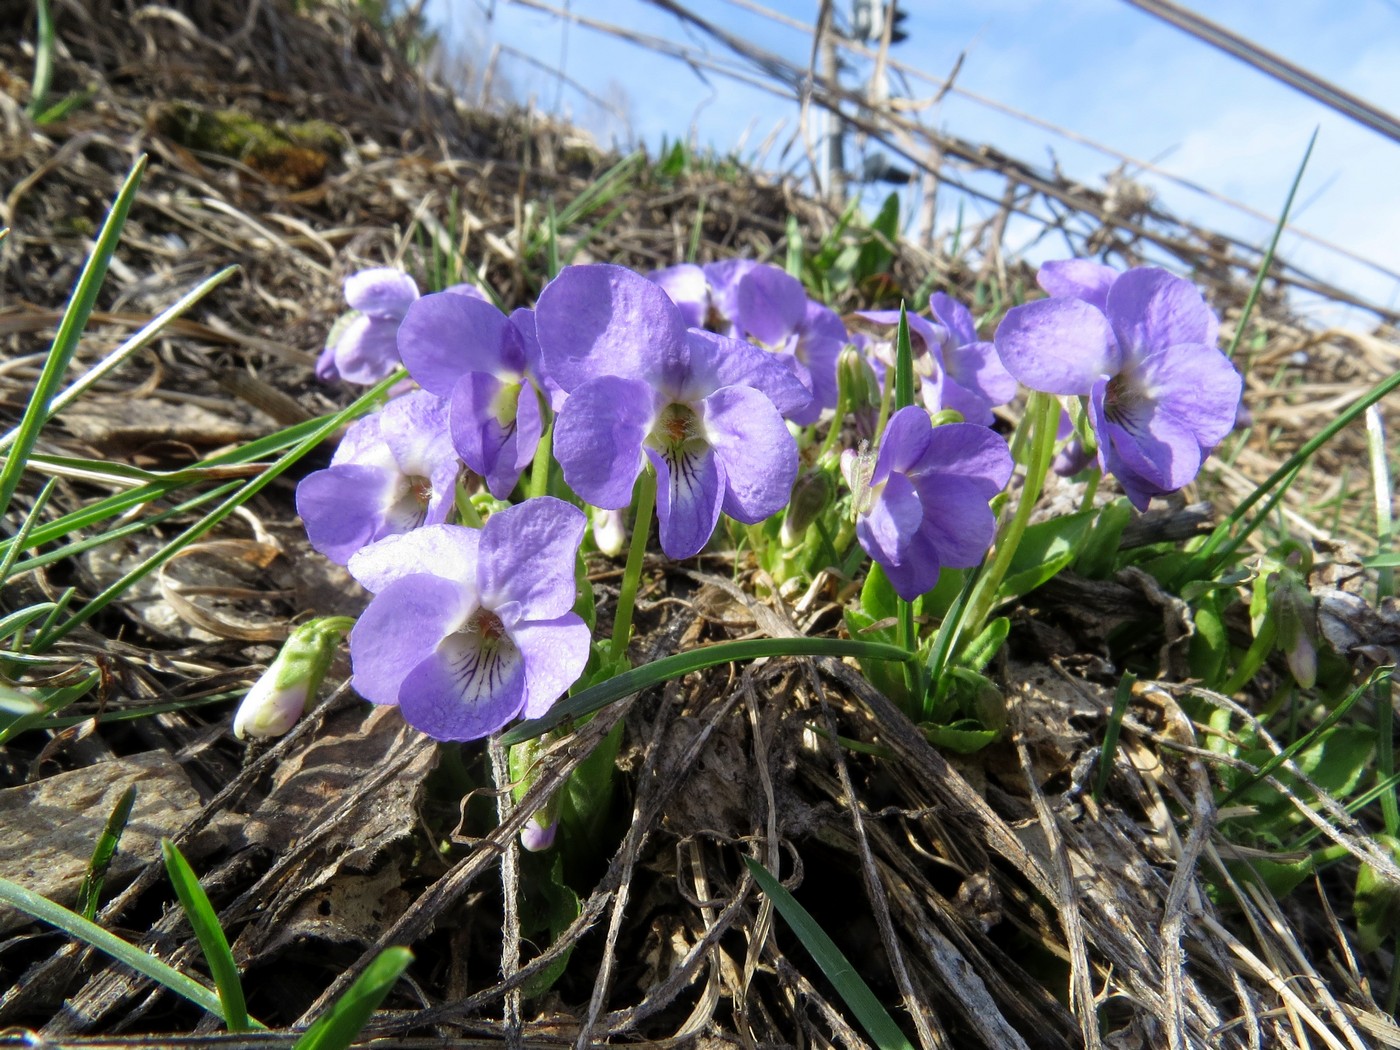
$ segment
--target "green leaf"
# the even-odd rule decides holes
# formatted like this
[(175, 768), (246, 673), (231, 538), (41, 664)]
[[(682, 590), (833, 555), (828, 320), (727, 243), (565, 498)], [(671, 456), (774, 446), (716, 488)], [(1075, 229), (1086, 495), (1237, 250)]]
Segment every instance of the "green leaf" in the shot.
[(137, 793), (134, 783), (124, 791), (116, 803), (96, 844), (86, 873), (79, 889), (76, 910), (89, 921), (94, 920), (107, 872), (129, 818)]
[(1216, 689), (1226, 676), (1230, 649), (1223, 614), (1227, 598), (1216, 592), (1208, 594), (1199, 600), (1193, 614), (1194, 632), (1189, 643), (1189, 665), (1193, 675), (1208, 688)]
[(616, 775), (616, 757), (621, 743), (623, 726), (620, 722), (577, 767), (568, 779), (563, 789), (559, 817), (561, 834), (568, 845), (595, 849), (612, 808)]
[(223, 1006), (214, 991), (188, 977), (142, 950), (73, 912), (0, 876), (0, 901), (21, 911), (35, 919), (60, 929), (218, 1017), (224, 1019)]
[(981, 750), (995, 741), (999, 735), (999, 730), (984, 728), (974, 721), (966, 720), (961, 722), (945, 725), (926, 723), (919, 726), (928, 741), (938, 747), (960, 754), (971, 754)]
[[(1355, 883), (1354, 909), (1357, 925), (1357, 944), (1362, 952), (1374, 952), (1380, 945), (1400, 932), (1400, 889), (1391, 883), (1369, 864), (1361, 864)], [(1396, 861), (1400, 861), (1400, 839), (1384, 834), (1377, 834), (1375, 842)]]
[(76, 352), (80, 338), (95, 305), (97, 296), (146, 167), (145, 155), (138, 158), (118, 193), (77, 282), (22, 418), (13, 444), (0, 472), (0, 517), (6, 512), (49, 411), (50, 403)]
[(909, 661), (912, 655), (894, 646), (879, 643), (808, 637), (792, 637), (726, 642), (674, 655), (628, 671), (600, 684), (581, 691), (556, 704), (550, 712), (540, 718), (523, 722), (502, 736), (502, 743), (508, 746), (538, 736), (567, 720), (590, 714), (624, 697), (685, 674), (726, 663), (780, 656), (848, 656), (874, 660)]
[(896, 411), (913, 405), (914, 399), (912, 346), (905, 304), (901, 302), (896, 344), (896, 365), (894, 406)]
[(377, 1007), (413, 959), (412, 951), (403, 947), (390, 947), (381, 952), (365, 971), (322, 1017), (317, 1020), (294, 1044), (293, 1050), (346, 1050), (355, 1041)]
[(959, 664), (973, 671), (981, 672), (1000, 649), (1009, 634), (1010, 622), (1007, 617), (997, 617), (990, 622), (977, 637), (969, 642), (962, 650), (958, 658)]
[(217, 914), (193, 870), (175, 845), (168, 839), (162, 839), (161, 848), (166, 868), (181, 904), (199, 942), (217, 989), (227, 1027), (230, 1032), (248, 1031), (250, 1026), (240, 977), (226, 937), (219, 923)]
[(860, 594), (860, 610), (873, 622), (895, 618), (897, 614), (897, 597), (885, 571), (877, 562), (872, 562)]
[(872, 1041), (881, 1050), (913, 1050), (913, 1047), (866, 983), (831, 939), (810, 914), (781, 884), (773, 875), (753, 858), (745, 857), (745, 862), (755, 880), (822, 970)]
[(1115, 569), (1123, 532), (1135, 512), (1126, 498), (1121, 497), (1106, 504), (1100, 508), (1092, 525), (1080, 541), (1074, 563), (1075, 571), (1088, 579), (1107, 579)]
[[(521, 859), (523, 868), (521, 914), (522, 934), (531, 940), (551, 944), (576, 920), (581, 910), (580, 900), (576, 892), (563, 880), (563, 852), (556, 849), (547, 854), (525, 853)], [(572, 945), (555, 961), (522, 986), (522, 995), (528, 999), (543, 994), (563, 975), (572, 953)]]
[(1082, 511), (1076, 513), (1047, 520), (1028, 526), (1020, 538), (998, 590), (995, 604), (1029, 593), (1055, 576), (1074, 559), (1077, 547), (1095, 515), (1094, 511)]
[(899, 240), (899, 198), (897, 193), (891, 192), (885, 199), (861, 247), (853, 268), (853, 277), (858, 282), (876, 274), (883, 273), (888, 270), (893, 260), (892, 246)]

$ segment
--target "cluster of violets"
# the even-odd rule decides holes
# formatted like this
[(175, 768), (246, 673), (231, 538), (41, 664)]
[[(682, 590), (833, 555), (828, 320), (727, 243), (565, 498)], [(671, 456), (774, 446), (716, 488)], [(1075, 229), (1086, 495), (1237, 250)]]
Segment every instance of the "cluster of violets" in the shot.
[[(817, 424), (840, 428), (859, 407), (844, 393), (850, 374), (887, 393), (893, 381), (896, 312), (868, 312), (856, 333), (780, 268), (735, 259), (705, 266), (679, 265), (645, 276), (615, 265), (568, 266), (542, 291), (535, 308), (505, 314), (465, 285), (426, 296), (399, 270), (357, 272), (345, 285), (352, 314), (338, 324), (317, 366), (320, 376), (367, 384), (388, 376), (402, 363), (417, 386), (351, 426), (329, 466), (301, 481), (296, 502), (314, 547), (349, 570), (374, 596), (350, 634), (355, 689), (374, 703), (398, 705), (409, 722), (440, 740), (467, 740), (492, 734), (517, 716), (540, 716), (581, 676), (590, 655), (589, 630), (574, 610), (578, 553), (591, 517), (599, 546), (617, 550), (619, 521), (644, 470), (654, 472), (660, 545), (669, 558), (693, 557), (707, 545), (722, 514), (751, 525), (787, 508)], [(1009, 484), (1014, 465), (1005, 439), (992, 429), (993, 411), (1024, 387), (1068, 399), (1074, 448), (1116, 477), (1136, 507), (1187, 484), (1236, 420), (1241, 378), (1217, 346), (1218, 321), (1192, 285), (1157, 268), (1119, 272), (1085, 261), (1044, 265), (1038, 280), (1050, 297), (1010, 310), (991, 341), (980, 340), (969, 309), (940, 292), (931, 298), (928, 317), (909, 315), (917, 401), (889, 415), (874, 456), (846, 452), (841, 463), (852, 491), (856, 538), (907, 601), (932, 589), (942, 568), (967, 568), (983, 560), (997, 530), (989, 501)], [(475, 518), (471, 489), (509, 501), (538, 455), (552, 456), (588, 515), (565, 500), (537, 494), (469, 525)]]

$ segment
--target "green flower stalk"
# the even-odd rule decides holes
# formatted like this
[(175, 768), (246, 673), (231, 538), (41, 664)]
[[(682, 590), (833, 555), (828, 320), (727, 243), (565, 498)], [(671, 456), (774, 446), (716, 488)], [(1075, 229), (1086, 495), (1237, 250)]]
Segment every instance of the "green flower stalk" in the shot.
[(337, 646), (354, 624), (353, 618), (337, 616), (313, 619), (295, 628), (272, 663), (245, 696), (234, 718), (233, 729), (236, 737), (266, 739), (280, 736), (288, 732), (301, 716), (308, 701), (314, 696), (334, 657)]

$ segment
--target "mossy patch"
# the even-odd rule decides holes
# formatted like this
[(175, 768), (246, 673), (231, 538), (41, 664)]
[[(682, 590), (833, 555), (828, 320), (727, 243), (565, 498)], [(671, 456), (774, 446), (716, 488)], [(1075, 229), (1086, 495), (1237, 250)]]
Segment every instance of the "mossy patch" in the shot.
[(256, 171), (270, 182), (293, 189), (304, 189), (321, 182), (333, 155), (345, 146), (345, 135), (326, 121), (312, 120), (291, 124), (269, 124), (236, 109), (209, 109), (182, 101), (158, 106), (155, 124), (157, 130), (185, 148), (235, 159)]

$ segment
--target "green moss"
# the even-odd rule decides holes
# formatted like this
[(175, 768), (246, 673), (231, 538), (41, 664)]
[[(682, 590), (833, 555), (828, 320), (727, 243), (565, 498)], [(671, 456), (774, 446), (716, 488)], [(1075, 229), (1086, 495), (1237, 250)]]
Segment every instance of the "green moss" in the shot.
[(333, 154), (346, 146), (345, 136), (329, 122), (316, 120), (284, 125), (269, 124), (236, 109), (213, 110), (187, 103), (175, 102), (160, 106), (155, 123), (158, 131), (187, 149), (230, 158), (246, 165), (276, 184), (299, 189), (321, 182)]

